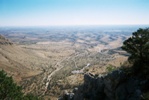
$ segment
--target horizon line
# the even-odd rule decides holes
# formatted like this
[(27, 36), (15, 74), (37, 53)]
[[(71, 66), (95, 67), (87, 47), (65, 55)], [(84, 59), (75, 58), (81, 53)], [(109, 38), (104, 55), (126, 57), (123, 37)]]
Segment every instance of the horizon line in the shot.
[(1, 28), (4, 27), (74, 27), (77, 26), (75, 27), (80, 26), (87, 26), (85, 27), (92, 26), (149, 26), (149, 24), (99, 24), (95, 25), (91, 24), (89, 25), (85, 25), (81, 24), (83, 25), (10, 25), (6, 26), (8, 25), (2, 26), (0, 26)]

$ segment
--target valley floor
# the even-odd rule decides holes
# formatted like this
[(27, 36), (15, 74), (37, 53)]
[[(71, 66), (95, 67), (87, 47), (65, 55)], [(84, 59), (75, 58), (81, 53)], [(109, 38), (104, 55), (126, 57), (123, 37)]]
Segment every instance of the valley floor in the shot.
[(64, 90), (71, 91), (75, 87), (80, 86), (83, 82), (83, 77), (84, 73), (101, 74), (106, 74), (108, 65), (114, 67), (112, 68), (117, 68), (121, 66), (127, 59), (128, 54), (120, 49), (121, 44), (122, 46), (122, 41), (128, 37), (128, 35), (119, 35), (111, 33), (109, 34), (97, 34), (97, 32), (93, 33), (87, 33), (83, 32), (83, 33), (79, 32), (66, 35), (66, 34), (59, 32), (57, 34), (53, 33), (38, 34), (36, 35), (32, 34), (32, 35), (25, 33), (21, 33), (11, 34), (11, 31), (10, 34), (2, 34), (11, 40), (14, 44), (7, 44), (6, 40), (1, 39), (0, 50), (0, 69), (4, 69), (8, 74), (12, 76), (17, 83), (21, 85), (25, 93), (32, 93), (38, 96), (42, 96), (47, 99), (52, 97), (52, 100), (62, 94)]

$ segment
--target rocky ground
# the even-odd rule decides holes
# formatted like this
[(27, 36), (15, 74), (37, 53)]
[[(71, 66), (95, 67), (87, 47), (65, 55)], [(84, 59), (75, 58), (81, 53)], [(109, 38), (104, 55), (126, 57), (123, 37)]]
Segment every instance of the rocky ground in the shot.
[(144, 90), (148, 88), (148, 86), (149, 80), (145, 79), (142, 79), (138, 77), (133, 76), (133, 77), (128, 76), (126, 72), (122, 70), (116, 70), (109, 73), (106, 75), (94, 75), (89, 73), (84, 75), (84, 83), (80, 86), (76, 88), (74, 88), (74, 90), (70, 92), (66, 91), (64, 92), (63, 96), (60, 97), (59, 100), (148, 100), (148, 98), (146, 98), (144, 94)]

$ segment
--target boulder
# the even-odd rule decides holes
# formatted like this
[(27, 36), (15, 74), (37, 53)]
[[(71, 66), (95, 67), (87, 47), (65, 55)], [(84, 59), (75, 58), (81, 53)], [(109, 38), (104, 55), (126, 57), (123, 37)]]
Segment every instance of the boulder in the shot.
[(117, 71), (114, 71), (110, 73), (106, 76), (104, 78), (104, 86), (105, 84), (104, 92), (106, 96), (106, 98), (108, 100), (115, 100), (115, 90), (118, 86), (118, 85), (122, 83), (126, 80), (126, 76), (125, 73), (120, 70), (115, 70)]

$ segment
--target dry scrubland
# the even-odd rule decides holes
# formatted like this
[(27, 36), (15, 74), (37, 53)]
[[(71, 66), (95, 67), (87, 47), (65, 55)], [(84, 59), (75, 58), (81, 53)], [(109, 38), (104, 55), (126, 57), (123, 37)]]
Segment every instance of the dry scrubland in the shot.
[(59, 96), (65, 90), (71, 91), (71, 89), (75, 87), (80, 85), (83, 81), (83, 73), (102, 74), (106, 74), (108, 66), (115, 66), (112, 68), (117, 68), (127, 60), (127, 54), (119, 48), (122, 44), (123, 41), (129, 37), (133, 29), (118, 29), (114, 30), (106, 29), (108, 30), (88, 29), (68, 29), (63, 28), (53, 29), (55, 28), (49, 29), (28, 29), (11, 29), (10, 30), (6, 29), (0, 30), (0, 34), (1, 34), (10, 40), (4, 39), (1, 35), (0, 42), (0, 69), (4, 69), (9, 75), (12, 75), (16, 82), (22, 86), (25, 93), (29, 92), (39, 96), (44, 96), (45, 99), (51, 98), (53, 99)]

